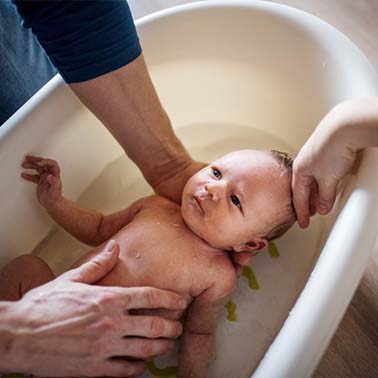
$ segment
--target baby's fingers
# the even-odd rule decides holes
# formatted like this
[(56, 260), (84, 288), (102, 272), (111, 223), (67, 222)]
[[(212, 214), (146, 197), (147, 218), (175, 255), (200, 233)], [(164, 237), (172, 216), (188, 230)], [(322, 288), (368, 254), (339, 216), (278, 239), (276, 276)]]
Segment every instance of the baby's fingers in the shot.
[(31, 156), (25, 156), (23, 162), (22, 160), (21, 166), (26, 169), (33, 169), (37, 170), (40, 175), (44, 170), (44, 167), (38, 164), (40, 162), (44, 159), (43, 158)]
[(33, 169), (38, 171), (38, 173), (42, 173), (44, 171), (43, 167), (41, 167), (38, 165), (34, 163), (31, 163), (27, 161), (23, 161), (21, 165), (22, 168), (27, 169)]
[(44, 160), (44, 158), (30, 155), (26, 155), (24, 160), (29, 162), (36, 163), (42, 161), (40, 160)]
[(50, 173), (58, 178), (60, 174), (60, 170), (59, 166), (55, 160), (49, 159), (42, 159), (36, 163), (38, 167), (42, 168), (49, 171), (49, 173)]
[(39, 183), (40, 179), (40, 175), (37, 174), (33, 175), (25, 173), (23, 173), (22, 172), (21, 177), (24, 179), (28, 181), (33, 182), (37, 184)]

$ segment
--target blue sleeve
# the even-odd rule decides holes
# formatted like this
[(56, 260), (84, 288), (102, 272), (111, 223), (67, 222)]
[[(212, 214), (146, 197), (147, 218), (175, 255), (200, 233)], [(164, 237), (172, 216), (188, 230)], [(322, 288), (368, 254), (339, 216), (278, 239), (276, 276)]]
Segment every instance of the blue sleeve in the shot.
[(24, 27), (31, 29), (54, 65), (67, 83), (72, 83), (85, 81), (107, 73), (126, 65), (138, 57), (141, 53), (141, 47), (131, 13), (126, 0), (61, 0), (47, 1), (13, 0), (23, 20)]

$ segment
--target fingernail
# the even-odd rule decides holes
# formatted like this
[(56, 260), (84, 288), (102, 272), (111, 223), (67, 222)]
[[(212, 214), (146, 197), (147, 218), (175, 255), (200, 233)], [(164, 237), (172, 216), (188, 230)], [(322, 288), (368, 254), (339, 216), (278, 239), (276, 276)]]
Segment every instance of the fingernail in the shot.
[(323, 214), (327, 213), (328, 209), (328, 208), (327, 204), (321, 203), (320, 203), (318, 208), (318, 212), (321, 214)]
[(106, 252), (110, 253), (114, 251), (115, 247), (115, 239), (114, 241), (113, 239), (109, 241), (106, 246), (104, 250)]
[(187, 304), (185, 300), (184, 299), (180, 299), (178, 303), (178, 306), (181, 308), (186, 308)]
[(179, 323), (177, 327), (177, 335), (180, 336), (182, 334), (183, 330), (183, 328), (181, 324)]

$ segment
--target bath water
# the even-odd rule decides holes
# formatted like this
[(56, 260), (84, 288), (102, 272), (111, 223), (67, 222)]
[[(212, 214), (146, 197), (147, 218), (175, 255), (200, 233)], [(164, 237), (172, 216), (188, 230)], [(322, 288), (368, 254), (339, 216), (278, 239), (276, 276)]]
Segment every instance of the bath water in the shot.
[[(234, 303), (232, 321), (228, 320), (228, 312), (225, 307), (217, 329), (217, 357), (210, 371), (210, 377), (225, 378), (235, 377), (240, 378), (251, 375), (284, 322), (304, 285), (311, 271), (318, 254), (321, 229), (319, 219), (315, 218), (310, 228), (304, 231), (294, 226), (285, 235), (275, 242), (277, 249), (270, 253), (266, 250), (254, 258), (251, 266), (239, 279), (236, 291), (232, 294), (230, 303)], [(253, 148), (260, 149), (277, 149), (293, 154), (293, 149), (282, 140), (259, 129), (248, 126), (216, 123), (184, 125), (177, 128), (176, 132), (194, 158), (204, 161), (211, 161), (228, 152), (239, 149)], [(122, 156), (109, 163), (104, 169), (82, 194), (78, 201), (81, 205), (108, 213), (124, 208), (142, 196), (150, 195), (154, 192), (146, 183), (133, 163), (126, 156)], [(67, 269), (90, 248), (54, 226), (49, 235), (33, 252), (45, 259), (55, 272), (59, 274)], [(155, 366), (162, 368), (176, 366), (175, 356), (171, 355), (155, 359)]]

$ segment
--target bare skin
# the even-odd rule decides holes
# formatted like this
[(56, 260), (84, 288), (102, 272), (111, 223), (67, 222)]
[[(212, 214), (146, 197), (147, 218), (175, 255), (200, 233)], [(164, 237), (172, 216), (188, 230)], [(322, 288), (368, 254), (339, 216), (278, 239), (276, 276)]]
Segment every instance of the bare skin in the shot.
[(107, 128), (124, 149), (126, 153), (139, 167), (147, 180), (156, 192), (178, 203), (180, 202), (182, 189), (189, 178), (204, 165), (193, 160), (173, 131), (170, 119), (164, 111), (147, 70), (143, 54), (128, 65), (105, 75), (80, 83), (70, 84), (70, 87), (80, 99), (97, 117)]
[[(119, 352), (118, 344), (124, 338), (124, 349), (139, 354), (140, 338), (129, 338), (129, 331), (125, 332), (126, 318), (121, 319), (113, 314), (108, 315), (102, 307), (93, 307), (93, 302), (102, 302), (103, 290), (83, 284), (88, 282), (85, 270), (81, 270), (75, 281), (64, 277), (57, 281), (44, 285), (45, 297), (55, 301), (56, 305), (60, 310), (51, 315), (50, 325), (56, 324), (55, 337), (46, 338), (31, 327), (39, 316), (40, 325), (44, 323), (44, 317), (40, 315), (52, 310), (48, 301), (42, 302), (33, 290), (19, 302), (2, 301), (0, 307), (0, 371), (9, 372), (19, 370), (20, 355), (24, 356), (24, 370), (37, 374), (68, 376), (122, 376), (129, 375), (134, 364), (137, 371), (139, 366), (131, 361), (125, 362), (111, 361), (107, 358)], [(171, 124), (159, 100), (150, 78), (142, 55), (133, 62), (117, 70), (87, 81), (69, 85), (81, 100), (103, 123), (114, 136), (127, 153), (137, 164), (156, 191), (178, 201), (185, 181), (203, 165), (193, 160), (173, 132)], [(151, 289), (145, 290), (118, 290), (108, 288), (113, 297), (113, 308), (118, 312), (127, 311), (123, 299), (135, 294), (136, 300), (141, 296), (145, 296), (145, 303), (148, 304), (152, 295), (163, 307), (169, 302), (168, 308), (179, 307), (180, 300), (176, 294)], [(104, 316), (108, 316), (116, 330), (110, 339), (102, 333), (98, 334), (96, 339), (102, 345), (94, 351), (86, 367), (81, 360), (81, 350), (87, 349), (87, 342), (93, 335), (93, 328)], [(87, 314), (88, 322), (84, 325), (71, 322), (64, 332), (58, 326), (63, 319), (81, 317), (80, 308), (71, 304), (76, 301), (82, 304), (81, 309)], [(91, 263), (97, 266), (99, 276), (105, 276), (116, 261), (110, 256), (100, 266), (98, 258)], [(170, 330), (162, 332), (161, 337), (176, 337), (178, 333), (178, 325), (172, 330), (170, 324), (160, 317), (161, 329)], [(31, 348), (20, 329), (31, 329), (34, 333), (33, 341), (39, 341), (39, 348)], [(144, 329), (138, 328), (143, 337), (157, 336), (153, 328), (155, 323), (145, 322)], [(155, 351), (152, 354), (159, 353), (155, 340), (144, 339), (142, 344)], [(237, 260), (241, 263), (249, 262), (249, 255)], [(65, 351), (60, 349), (63, 341), (66, 347)], [(166, 345), (160, 350), (161, 354), (167, 350)], [(66, 363), (59, 363), (59, 357)], [(31, 305), (37, 301), (39, 306)], [(71, 335), (80, 334), (80, 338)]]
[[(0, 275), (0, 297), (2, 301), (0, 308), (1, 318), (12, 326), (7, 328), (0, 327), (0, 334), (3, 342), (1, 369), (4, 373), (17, 371), (45, 377), (58, 376), (63, 373), (68, 377), (81, 376), (96, 376), (104, 371), (111, 376), (131, 376), (139, 373), (145, 368), (142, 361), (116, 360), (111, 358), (115, 354), (133, 356), (139, 358), (163, 353), (170, 349), (173, 341), (146, 339), (131, 336), (143, 336), (149, 338), (178, 336), (181, 332), (181, 327), (169, 320), (158, 318), (139, 319), (128, 312), (136, 308), (183, 308), (184, 303), (179, 304), (180, 298), (177, 294), (153, 288), (128, 288), (110, 287), (106, 290), (92, 285), (104, 276), (104, 272), (110, 272), (118, 262), (119, 251), (115, 243), (108, 243), (104, 249), (93, 259), (76, 269), (71, 270), (50, 282), (53, 277), (51, 270), (42, 260), (30, 255), (19, 257), (4, 268)], [(17, 329), (17, 338), (13, 333), (13, 328)], [(65, 306), (65, 311), (60, 307), (63, 302)], [(89, 331), (83, 333), (83, 327)], [(12, 356), (16, 356), (16, 360), (12, 361)], [(42, 353), (43, 361), (39, 360)], [(60, 309), (57, 316), (56, 309)]]
[(356, 160), (357, 152), (364, 148), (378, 146), (378, 97), (371, 97), (344, 101), (332, 108), (319, 124), (311, 136), (301, 149), (294, 161), (293, 170), (293, 180), (292, 184), (294, 205), (296, 210), (299, 225), (304, 228), (309, 225), (311, 216), (317, 212), (323, 215), (330, 212), (334, 204), (339, 183), (352, 169)]
[[(22, 174), (23, 179), (37, 183), (37, 195), (40, 202), (54, 220), (80, 241), (96, 247), (76, 263), (73, 268), (82, 266), (99, 254), (109, 239), (114, 239), (120, 250), (118, 264), (104, 277), (96, 281), (97, 285), (109, 287), (126, 287), (149, 286), (176, 292), (184, 298), (189, 307), (185, 322), (179, 357), (179, 377), (205, 377), (208, 366), (214, 358), (216, 321), (236, 284), (236, 272), (228, 251), (251, 252), (255, 254), (268, 243), (263, 236), (272, 226), (272, 220), (281, 217), (290, 203), (290, 177), (284, 175), (277, 164), (268, 153), (257, 151), (240, 151), (225, 156), (193, 176), (184, 189), (182, 208), (168, 199), (158, 196), (143, 198), (124, 210), (105, 216), (98, 212), (85, 210), (63, 196), (59, 168), (56, 161), (28, 156), (23, 163), (24, 168), (34, 169), (38, 174)], [(53, 279), (52, 273), (44, 262), (32, 256), (24, 256), (7, 267), (2, 276), (14, 277), (17, 281), (8, 280), (8, 295), (21, 297), (34, 286)], [(146, 316), (160, 316), (173, 320), (181, 319), (184, 310), (143, 309), (134, 308), (132, 314), (138, 314), (139, 321), (148, 320)], [(11, 274), (25, 271), (25, 262), (28, 258), (32, 260), (27, 266), (38, 266), (32, 274)], [(216, 218), (224, 219), (216, 224)]]
[[(70, 84), (70, 87), (79, 98), (97, 117), (112, 134), (123, 148), (128, 156), (137, 164), (144, 176), (157, 193), (180, 204), (182, 191), (188, 179), (207, 164), (193, 160), (181, 142), (175, 134), (170, 120), (161, 104), (148, 72), (143, 54), (126, 66), (105, 75), (80, 83)], [(248, 265), (252, 259), (249, 253), (235, 253), (231, 255), (235, 263), (242, 265)]]

